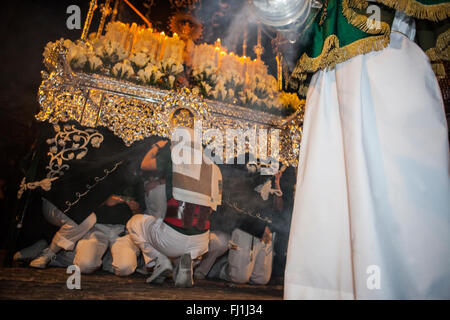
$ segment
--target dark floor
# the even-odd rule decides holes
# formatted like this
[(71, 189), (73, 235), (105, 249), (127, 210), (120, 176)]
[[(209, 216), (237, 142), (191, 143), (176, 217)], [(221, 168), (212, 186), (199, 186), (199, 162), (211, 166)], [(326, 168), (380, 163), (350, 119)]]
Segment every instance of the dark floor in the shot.
[(176, 288), (170, 278), (162, 285), (146, 284), (144, 276), (137, 274), (127, 277), (120, 277), (101, 272), (89, 275), (81, 275), (81, 290), (69, 290), (65, 284), (70, 275), (66, 273), (66, 269), (60, 268), (51, 268), (42, 270), (27, 268), (0, 268), (0, 300), (9, 299), (48, 299), (52, 300), (77, 299), (100, 299), (139, 300), (143, 299), (150, 300), (158, 299), (167, 300), (280, 300), (283, 296), (283, 285), (270, 284), (266, 286), (239, 285), (221, 281), (205, 280), (198, 280), (193, 288)]

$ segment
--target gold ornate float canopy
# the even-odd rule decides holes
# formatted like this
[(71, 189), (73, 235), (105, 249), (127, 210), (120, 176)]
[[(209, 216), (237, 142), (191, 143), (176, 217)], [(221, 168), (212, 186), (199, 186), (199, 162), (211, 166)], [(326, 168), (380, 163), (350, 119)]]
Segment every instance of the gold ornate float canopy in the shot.
[[(205, 99), (187, 89), (176, 90), (163, 90), (95, 74), (74, 73), (66, 61), (66, 50), (61, 42), (57, 42), (52, 50), (52, 54), (45, 61), (48, 72), (42, 71), (43, 81), (39, 89), (38, 97), (41, 109), (36, 118), (40, 121), (48, 121), (54, 123), (74, 120), (84, 126), (90, 127), (105, 126), (123, 140), (127, 146), (131, 146), (134, 142), (153, 135), (170, 138), (172, 131), (172, 119), (177, 110), (184, 109), (190, 111), (184, 113), (177, 112), (178, 116), (190, 113), (196, 120), (202, 120), (204, 131), (212, 128), (221, 130), (225, 136), (226, 129), (246, 130), (251, 129), (264, 129), (268, 130), (279, 129), (279, 156), (282, 163), (293, 166), (297, 165), (302, 130), (303, 116), (298, 112), (287, 118), (230, 104)], [(269, 142), (267, 154), (271, 154), (271, 146)], [(244, 150), (237, 151), (248, 151), (247, 144)]]
[[(84, 126), (90, 127), (105, 126), (123, 140), (128, 147), (134, 142), (153, 135), (171, 138), (172, 128), (172, 121), (175, 114), (179, 118), (192, 116), (196, 121), (202, 120), (203, 132), (209, 129), (219, 129), (225, 135), (227, 129), (243, 130), (254, 129), (267, 129), (270, 136), (270, 130), (279, 130), (279, 160), (286, 165), (297, 166), (302, 131), (303, 115), (300, 110), (288, 117), (284, 117), (223, 102), (208, 100), (186, 88), (177, 90), (164, 90), (98, 74), (89, 74), (81, 72), (74, 72), (67, 61), (67, 52), (62, 39), (50, 47), (50, 53), (44, 60), (47, 70), (42, 72), (43, 80), (38, 93), (41, 110), (36, 117), (39, 121), (58, 122), (76, 121)], [(271, 155), (273, 147), (269, 141), (266, 155)], [(246, 143), (243, 150), (237, 150), (238, 153), (250, 151)]]

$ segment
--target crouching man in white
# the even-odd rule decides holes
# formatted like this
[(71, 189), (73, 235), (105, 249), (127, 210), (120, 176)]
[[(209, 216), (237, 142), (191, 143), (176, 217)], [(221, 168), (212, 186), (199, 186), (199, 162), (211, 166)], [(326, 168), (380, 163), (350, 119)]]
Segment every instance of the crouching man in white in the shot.
[[(51, 224), (61, 227), (53, 238), (50, 246), (43, 250), (39, 256), (31, 261), (30, 266), (37, 268), (44, 268), (48, 265), (59, 267), (66, 267), (71, 264), (78, 265), (82, 273), (92, 273), (103, 265), (103, 269), (119, 276), (126, 276), (131, 274), (136, 270), (139, 251), (128, 235), (124, 235), (125, 229), (125, 224), (133, 214), (139, 210), (139, 204), (132, 200), (128, 200), (116, 195), (111, 195), (106, 202), (80, 224), (78, 225), (47, 200), (43, 199), (43, 215)], [(20, 253), (27, 250), (23, 250), (16, 254), (16, 260), (21, 260), (24, 255)]]
[[(127, 224), (127, 228), (134, 243), (141, 249), (147, 269), (148, 268), (154, 267), (153, 272), (146, 282), (162, 283), (173, 271), (172, 264), (168, 257), (172, 258), (183, 257), (178, 263), (182, 266), (183, 272), (187, 272), (186, 280), (182, 280), (182, 273), (176, 272), (174, 278), (176, 282), (177, 286), (184, 286), (189, 287), (193, 285), (190, 273), (191, 265), (191, 261), (206, 253), (208, 249), (209, 234), (208, 230), (195, 235), (188, 235), (174, 229), (162, 219), (149, 215), (137, 214), (131, 218)], [(178, 267), (178, 271), (182, 270)]]
[(137, 267), (137, 259), (139, 255), (139, 250), (134, 244), (129, 235), (125, 233), (125, 224), (134, 213), (139, 212), (139, 204), (132, 200), (126, 200), (118, 195), (113, 195), (107, 200), (105, 204), (96, 210), (96, 214), (105, 218), (99, 218), (103, 223), (97, 223), (78, 243), (75, 250), (75, 256), (72, 264), (78, 265), (82, 273), (92, 273), (103, 265), (103, 269), (112, 273), (118, 276), (127, 276), (133, 273)]
[[(282, 192), (280, 185), (280, 181), (284, 168), (276, 173), (273, 179), (262, 176), (258, 179), (265, 182), (255, 188), (250, 182), (254, 178), (246, 177), (245, 173), (233, 172), (233, 168), (226, 178), (234, 180), (227, 182), (224, 192), (224, 204), (213, 217), (208, 253), (204, 257), (196, 269), (194, 275), (196, 279), (213, 278), (218, 278), (236, 283), (247, 283), (265, 285), (270, 281), (272, 271), (273, 253), (273, 240), (275, 233), (272, 233), (270, 228), (274, 229), (274, 223), (279, 220), (278, 216), (283, 208)], [(250, 210), (246, 211), (238, 207), (238, 200), (246, 199), (245, 204), (260, 214), (256, 215), (249, 214)]]
[[(167, 210), (164, 219), (148, 215), (135, 215), (126, 225), (131, 238), (142, 252), (147, 268), (153, 267), (153, 272), (146, 282), (161, 283), (173, 272), (175, 285), (179, 287), (193, 287), (193, 281), (192, 260), (199, 257), (208, 251), (209, 233), (209, 220), (211, 213), (221, 202), (221, 196), (222, 176), (219, 168), (205, 157), (200, 143), (190, 143), (193, 139), (193, 131), (185, 128), (176, 129), (182, 138), (179, 142), (173, 136), (173, 140), (178, 142), (171, 151), (170, 143), (166, 141), (159, 141), (148, 151), (141, 164), (141, 171), (161, 171), (166, 182)], [(201, 164), (193, 164), (189, 161), (177, 164), (171, 154), (177, 150), (190, 155), (199, 151), (203, 160)], [(172, 264), (169, 258), (177, 258), (176, 268), (173, 270)], [(178, 156), (183, 160), (183, 155)]]
[[(82, 223), (78, 224), (61, 211), (53, 203), (42, 197), (42, 212), (45, 219), (53, 225), (59, 227), (59, 230), (55, 233), (49, 246), (40, 252), (40, 254), (30, 262), (30, 267), (45, 269), (49, 263), (54, 260), (57, 254), (62, 250), (72, 251), (75, 247), (76, 243), (96, 224), (97, 220), (95, 213), (91, 213)], [(27, 251), (28, 250), (23, 250), (15, 254), (15, 260), (24, 260), (28, 257), (26, 257), (20, 253)]]
[(267, 226), (261, 239), (250, 234), (240, 229), (235, 229), (232, 234), (228, 256), (218, 260), (209, 274), (209, 277), (216, 278), (237, 283), (246, 283), (264, 285), (270, 281), (272, 271), (273, 249), (272, 234)]

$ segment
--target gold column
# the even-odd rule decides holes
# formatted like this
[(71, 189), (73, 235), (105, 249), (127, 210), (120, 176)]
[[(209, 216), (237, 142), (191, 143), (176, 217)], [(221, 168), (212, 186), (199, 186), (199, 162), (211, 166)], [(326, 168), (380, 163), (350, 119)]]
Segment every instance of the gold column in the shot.
[(258, 60), (261, 60), (261, 57), (264, 52), (264, 49), (261, 43), (261, 26), (258, 22), (257, 31), (257, 45), (255, 45), (253, 49), (256, 55)]
[(106, 20), (106, 17), (111, 13), (110, 2), (112, 0), (106, 0), (106, 3), (103, 5), (102, 6), (101, 10), (102, 14), (96, 37), (99, 38), (101, 35), (103, 31)]
[(86, 19), (84, 27), (82, 33), (81, 40), (85, 42), (88, 35), (88, 33), (93, 16), (95, 9), (96, 11), (97, 5), (97, 0), (91, 0), (89, 10)]
[(277, 70), (278, 90), (281, 91), (282, 91), (283, 88), (282, 87), (283, 80), (281, 79), (283, 78), (282, 71), (282, 66), (283, 58), (281, 54), (277, 54), (276, 58), (277, 64)]
[(116, 19), (116, 18), (118, 11), (119, 0), (115, 0), (114, 8), (113, 8), (111, 20), (113, 23)]

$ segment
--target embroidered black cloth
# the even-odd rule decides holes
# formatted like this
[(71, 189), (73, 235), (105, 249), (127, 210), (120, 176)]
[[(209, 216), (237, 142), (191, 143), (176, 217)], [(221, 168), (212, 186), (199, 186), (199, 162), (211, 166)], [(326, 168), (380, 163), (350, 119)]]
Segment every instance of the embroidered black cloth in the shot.
[[(139, 203), (142, 211), (145, 209), (144, 190), (142, 173), (140, 169), (140, 163), (154, 142), (159, 141), (159, 137), (153, 136), (137, 142), (127, 148), (120, 138), (116, 137), (106, 128), (98, 127), (94, 129), (81, 126), (73, 122), (58, 124), (59, 129), (55, 131), (54, 125), (44, 123), (42, 133), (43, 137), (34, 160), (35, 168), (34, 180), (28, 175), (27, 182), (43, 180), (48, 175), (52, 155), (65, 154), (65, 158), (60, 161), (59, 165), (64, 166), (57, 175), (59, 178), (52, 182), (51, 190), (47, 191), (40, 189), (42, 196), (54, 204), (69, 217), (77, 223), (81, 222), (94, 211), (113, 194), (121, 195), (126, 187), (135, 190), (133, 198)], [(74, 148), (89, 139), (83, 138), (81, 142), (75, 136), (88, 130), (94, 130), (103, 137), (87, 143), (87, 149)], [(58, 145), (55, 150), (55, 144), (48, 144), (58, 135), (58, 131), (75, 132), (66, 136), (65, 146)], [(108, 221), (99, 215), (107, 214), (107, 210), (102, 209), (97, 212), (97, 219), (101, 221)]]
[(223, 199), (222, 204), (215, 213), (211, 216), (211, 230), (218, 230), (229, 233), (238, 228), (254, 236), (261, 238), (267, 225), (272, 229), (274, 224), (274, 220), (278, 220), (278, 215), (274, 212), (273, 205), (273, 196), (270, 196), (267, 201), (263, 201), (260, 195), (253, 189), (264, 182), (272, 176), (261, 176), (258, 174), (250, 174), (245, 165), (233, 164), (225, 164), (220, 166), (223, 177)]

